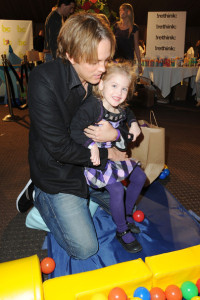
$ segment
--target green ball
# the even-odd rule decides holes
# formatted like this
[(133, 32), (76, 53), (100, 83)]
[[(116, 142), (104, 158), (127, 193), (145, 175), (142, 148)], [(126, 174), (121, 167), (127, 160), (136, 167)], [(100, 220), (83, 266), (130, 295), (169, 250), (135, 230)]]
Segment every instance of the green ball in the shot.
[(190, 281), (186, 281), (181, 285), (181, 289), (183, 297), (187, 300), (191, 300), (193, 297), (198, 296), (198, 290), (197, 286), (192, 282)]

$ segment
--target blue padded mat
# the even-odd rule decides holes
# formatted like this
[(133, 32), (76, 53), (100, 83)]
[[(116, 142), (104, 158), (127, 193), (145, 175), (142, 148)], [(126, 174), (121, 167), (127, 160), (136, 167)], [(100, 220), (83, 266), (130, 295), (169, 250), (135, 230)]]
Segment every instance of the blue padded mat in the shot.
[(53, 273), (48, 277), (51, 278), (72, 274), (79, 273), (96, 269), (122, 262), (133, 260), (139, 258), (145, 259), (145, 257), (182, 249), (192, 246), (200, 244), (200, 225), (178, 201), (174, 197), (164, 186), (155, 180), (146, 190), (136, 209), (142, 210), (146, 216), (142, 223), (138, 223), (141, 233), (136, 235), (143, 248), (141, 252), (134, 254), (128, 253), (115, 238), (116, 231), (116, 227), (112, 220), (111, 216), (99, 207), (96, 212), (93, 218), (99, 242), (99, 250), (97, 254), (83, 261), (74, 259), (68, 256), (66, 252), (58, 245), (51, 233), (48, 233), (47, 238), (48, 255), (54, 259), (56, 263), (56, 267)]

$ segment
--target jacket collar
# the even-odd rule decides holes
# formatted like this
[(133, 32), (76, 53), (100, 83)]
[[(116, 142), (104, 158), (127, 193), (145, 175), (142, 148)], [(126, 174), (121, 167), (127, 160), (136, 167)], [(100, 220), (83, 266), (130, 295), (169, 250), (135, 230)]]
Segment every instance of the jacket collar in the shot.
[[(79, 86), (83, 88), (82, 84), (78, 75), (72, 64), (67, 60), (64, 63), (67, 75), (67, 84), (70, 90), (74, 88)], [(92, 94), (92, 86), (89, 82), (88, 87), (88, 91), (87, 95), (90, 96), (88, 95)]]

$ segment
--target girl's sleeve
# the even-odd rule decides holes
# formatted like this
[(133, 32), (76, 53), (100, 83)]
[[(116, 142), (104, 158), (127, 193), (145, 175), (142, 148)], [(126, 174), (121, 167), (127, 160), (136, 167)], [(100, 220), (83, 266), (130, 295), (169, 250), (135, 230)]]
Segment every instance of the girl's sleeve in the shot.
[(100, 104), (99, 104), (97, 99), (92, 96), (90, 96), (90, 97), (86, 99), (84, 103), (82, 104), (73, 118), (70, 127), (70, 133), (72, 138), (76, 143), (80, 144), (86, 148), (88, 148), (93, 142), (93, 140), (87, 137), (84, 133), (84, 129), (91, 125), (95, 125), (95, 124), (98, 120), (98, 116), (100, 113)]
[(133, 112), (129, 107), (126, 107), (125, 111), (126, 109), (127, 123), (130, 128), (132, 122), (137, 122), (137, 120), (134, 113)]

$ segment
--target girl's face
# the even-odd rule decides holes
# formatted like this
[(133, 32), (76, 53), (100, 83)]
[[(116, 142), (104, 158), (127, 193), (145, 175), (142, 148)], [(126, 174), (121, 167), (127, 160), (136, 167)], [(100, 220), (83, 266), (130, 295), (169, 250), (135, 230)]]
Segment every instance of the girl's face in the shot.
[(112, 74), (105, 80), (101, 80), (99, 84), (99, 89), (101, 92), (103, 96), (103, 106), (108, 110), (112, 112), (114, 112), (118, 107), (121, 104), (126, 100), (129, 88), (130, 82), (130, 81), (126, 73), (114, 73), (116, 74)]

